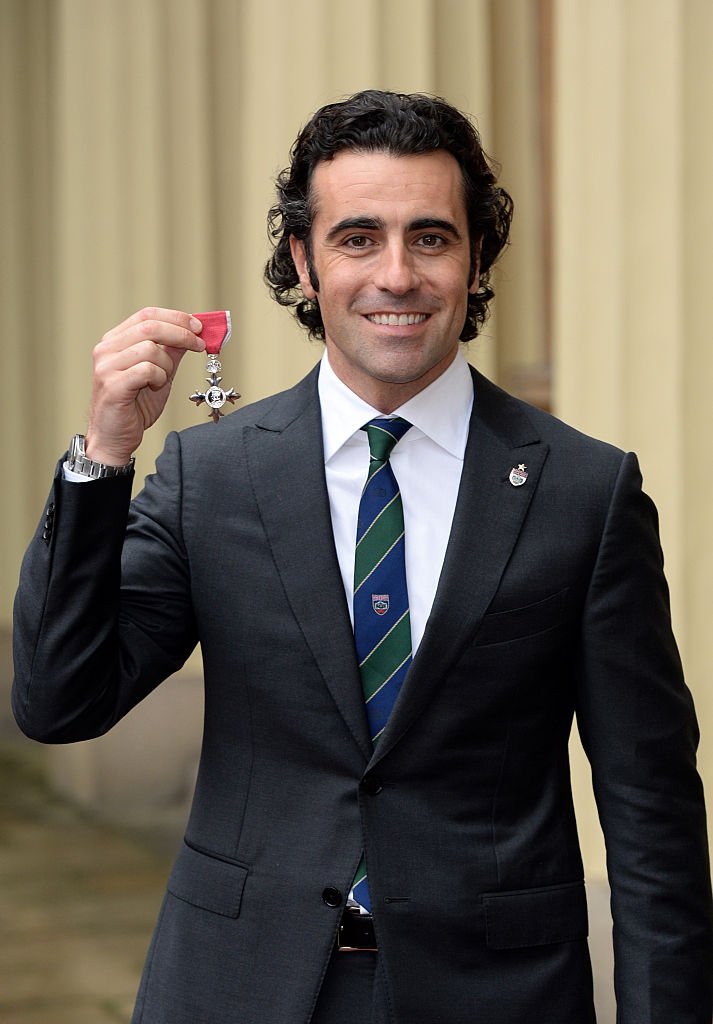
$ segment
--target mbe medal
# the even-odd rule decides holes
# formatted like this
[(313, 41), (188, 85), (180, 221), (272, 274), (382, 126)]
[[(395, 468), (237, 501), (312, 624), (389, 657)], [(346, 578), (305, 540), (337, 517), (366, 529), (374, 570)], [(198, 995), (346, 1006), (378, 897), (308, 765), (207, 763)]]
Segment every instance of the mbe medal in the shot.
[(200, 336), (205, 340), (208, 359), (206, 369), (209, 375), (206, 379), (209, 385), (206, 391), (196, 391), (189, 398), (199, 406), (204, 402), (210, 407), (209, 417), (216, 423), (223, 414), (222, 407), (226, 402), (234, 403), (241, 396), (232, 388), (226, 390), (221, 387), (222, 378), (220, 374), (222, 366), (218, 358), (221, 348), (231, 337), (231, 315), (229, 310), (192, 314), (204, 325)]

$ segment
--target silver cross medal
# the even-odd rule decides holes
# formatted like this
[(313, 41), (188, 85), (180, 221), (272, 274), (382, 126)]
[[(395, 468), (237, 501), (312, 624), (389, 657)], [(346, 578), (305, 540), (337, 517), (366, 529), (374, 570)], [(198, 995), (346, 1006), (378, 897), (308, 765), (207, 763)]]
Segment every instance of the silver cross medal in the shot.
[(232, 388), (226, 390), (221, 387), (222, 378), (220, 374), (222, 367), (218, 355), (222, 347), (231, 337), (231, 315), (229, 310), (192, 314), (204, 324), (200, 336), (205, 340), (208, 359), (206, 368), (209, 375), (206, 379), (209, 386), (205, 391), (195, 391), (189, 398), (199, 407), (204, 401), (210, 408), (209, 416), (216, 423), (224, 415), (221, 409), (228, 401), (232, 404), (242, 396)]

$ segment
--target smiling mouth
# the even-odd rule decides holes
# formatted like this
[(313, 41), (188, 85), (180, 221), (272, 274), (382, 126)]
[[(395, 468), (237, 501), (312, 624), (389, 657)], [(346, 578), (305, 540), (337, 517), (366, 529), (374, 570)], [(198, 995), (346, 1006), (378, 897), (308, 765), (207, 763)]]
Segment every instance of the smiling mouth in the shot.
[(366, 319), (373, 323), (386, 326), (404, 326), (422, 323), (427, 319), (428, 314), (420, 313), (375, 313), (371, 314), (366, 314)]

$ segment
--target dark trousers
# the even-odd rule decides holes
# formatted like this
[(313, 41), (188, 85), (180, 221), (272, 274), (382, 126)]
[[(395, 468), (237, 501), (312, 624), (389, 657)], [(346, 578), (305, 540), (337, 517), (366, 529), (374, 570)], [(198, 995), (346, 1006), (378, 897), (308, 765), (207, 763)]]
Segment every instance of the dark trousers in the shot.
[(376, 953), (364, 951), (353, 953), (334, 953), (324, 979), (315, 1010), (310, 1024), (381, 1024), (381, 1016), (375, 1006), (376, 998)]

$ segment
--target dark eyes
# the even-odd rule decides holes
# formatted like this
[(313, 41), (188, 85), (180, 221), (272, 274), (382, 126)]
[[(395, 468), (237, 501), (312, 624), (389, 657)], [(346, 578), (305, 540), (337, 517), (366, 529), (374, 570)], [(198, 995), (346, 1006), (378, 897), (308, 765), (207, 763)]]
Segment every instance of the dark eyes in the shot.
[(419, 240), (419, 244), (423, 247), (428, 248), (436, 248), (444, 243), (444, 240), (442, 236), (434, 234), (423, 235)]
[[(415, 239), (415, 244), (420, 247), (427, 249), (436, 249), (446, 245), (446, 240), (442, 235), (436, 234), (424, 234)], [(364, 250), (376, 244), (375, 240), (367, 236), (355, 235), (357, 236), (350, 236), (344, 240), (343, 245), (350, 249)]]
[(366, 236), (351, 236), (345, 240), (345, 243), (348, 247), (356, 249), (363, 249), (368, 247), (372, 240)]

